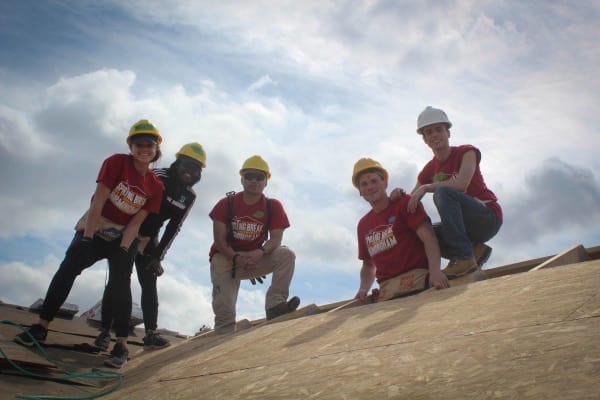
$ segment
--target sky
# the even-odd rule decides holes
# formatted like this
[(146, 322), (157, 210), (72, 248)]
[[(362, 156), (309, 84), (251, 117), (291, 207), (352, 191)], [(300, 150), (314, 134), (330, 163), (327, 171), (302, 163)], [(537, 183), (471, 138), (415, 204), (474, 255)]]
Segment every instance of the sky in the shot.
[[(390, 186), (412, 190), (418, 172), (433, 155), (415, 131), (417, 115), (428, 105), (444, 109), (452, 122), (451, 145), (470, 143), (481, 149), (483, 178), (497, 196), (506, 216), (501, 231), (488, 243), (494, 250), (486, 269), (558, 253), (578, 243), (588, 247), (600, 245), (600, 160), (598, 156), (600, 116), (600, 2), (592, 1), (517, 0), (290, 1), (153, 1), (5, 0), (0, 3), (0, 273), (0, 301), (27, 306), (44, 295), (74, 233), (73, 226), (88, 207), (102, 160), (115, 153), (128, 153), (125, 139), (132, 123), (147, 117), (161, 130), (163, 156), (156, 167), (169, 167), (182, 144), (199, 141), (207, 152), (207, 167), (195, 189), (199, 198), (164, 261), (165, 274), (159, 278), (159, 327), (190, 334), (213, 324), (208, 253), (213, 238), (209, 211), (228, 191), (241, 189), (239, 170), (244, 160), (257, 153), (269, 163), (272, 176), (264, 193), (282, 201), (291, 223), (282, 241), (296, 253), (296, 270), (289, 294), (301, 297), (301, 305), (330, 303), (353, 298), (359, 286), (356, 223), (370, 208), (351, 184), (352, 165), (362, 156), (376, 159), (390, 172)], [(108, 273), (105, 260), (81, 273), (67, 301), (86, 311), (100, 299)], [(269, 277), (263, 286), (243, 281), (237, 303), (237, 318), (262, 319)], [(429, 194), (422, 201), (433, 222), (440, 221)], [(139, 284), (132, 274), (133, 299), (139, 304)]]

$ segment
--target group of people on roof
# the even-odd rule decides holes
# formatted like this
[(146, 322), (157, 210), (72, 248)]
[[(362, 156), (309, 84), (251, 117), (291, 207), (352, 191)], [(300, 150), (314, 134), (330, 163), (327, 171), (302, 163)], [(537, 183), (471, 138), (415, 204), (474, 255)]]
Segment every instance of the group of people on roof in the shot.
[[(141, 299), (145, 330), (144, 345), (148, 348), (167, 347), (170, 343), (157, 332), (158, 305), (157, 278), (163, 274), (162, 261), (195, 202), (196, 195), (192, 187), (199, 181), (206, 164), (206, 155), (202, 145), (194, 142), (184, 145), (169, 168), (151, 169), (151, 164), (160, 159), (162, 137), (154, 124), (144, 119), (131, 126), (127, 140), (129, 154), (115, 154), (104, 160), (96, 180), (97, 184), (89, 208), (75, 225), (75, 234), (56, 273), (51, 281), (37, 323), (13, 338), (16, 342), (29, 347), (46, 340), (49, 325), (68, 296), (78, 274), (102, 259), (108, 259), (109, 276), (102, 299), (102, 328), (93, 345), (106, 352), (111, 344), (111, 329), (116, 333), (115, 343), (105, 363), (108, 367), (121, 368), (128, 360), (127, 340), (132, 307), (130, 279), (134, 264), (142, 290)], [(389, 173), (377, 160), (363, 157), (354, 164), (352, 183), (372, 208), (357, 224), (358, 257), (362, 262), (357, 300), (386, 300), (419, 292), (431, 287), (441, 289), (449, 287), (452, 280), (478, 271), (491, 255), (491, 248), (485, 244), (498, 232), (502, 223), (502, 210), (493, 192), (487, 188), (480, 170), (481, 152), (473, 145), (449, 146), (451, 123), (444, 110), (428, 107), (417, 118), (417, 131), (434, 156), (419, 173), (416, 184), (409, 195), (399, 187), (387, 194)], [(234, 332), (236, 328), (236, 305), (241, 279), (262, 282), (268, 274), (273, 274), (265, 302), (266, 319), (272, 319), (296, 310), (300, 303), (298, 296), (288, 296), (295, 265), (295, 252), (282, 244), (284, 230), (291, 225), (281, 202), (263, 194), (271, 175), (268, 163), (261, 156), (255, 155), (245, 160), (239, 172), (243, 189), (240, 193), (231, 192), (217, 202), (209, 214), (213, 222), (214, 240), (209, 252), (215, 332), (219, 334)], [(426, 193), (431, 193), (441, 221), (433, 225), (420, 201)], [(450, 259), (445, 269), (441, 268), (441, 257)], [(369, 292), (376, 279), (378, 287)]]

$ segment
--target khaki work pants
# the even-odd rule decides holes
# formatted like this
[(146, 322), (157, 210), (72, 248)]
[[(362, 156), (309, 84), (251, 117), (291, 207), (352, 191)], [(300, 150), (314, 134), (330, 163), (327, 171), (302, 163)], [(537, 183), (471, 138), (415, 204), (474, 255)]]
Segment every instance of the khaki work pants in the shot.
[(266, 294), (265, 311), (281, 303), (286, 302), (289, 295), (289, 288), (294, 271), (295, 261), (295, 253), (287, 247), (281, 245), (270, 254), (263, 255), (256, 268), (252, 272), (248, 272), (241, 268), (236, 268), (235, 278), (232, 278), (232, 262), (219, 253), (213, 255), (211, 261), (211, 280), (213, 285), (212, 300), (212, 305), (215, 316), (215, 332), (220, 333), (226, 333), (235, 331), (236, 313), (236, 304), (241, 280), (254, 278), (272, 273), (271, 284)]

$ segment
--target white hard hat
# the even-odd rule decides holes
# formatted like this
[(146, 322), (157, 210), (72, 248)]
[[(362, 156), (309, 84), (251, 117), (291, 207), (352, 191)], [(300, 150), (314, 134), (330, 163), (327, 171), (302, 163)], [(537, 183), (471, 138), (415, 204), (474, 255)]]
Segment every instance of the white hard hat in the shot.
[(440, 123), (446, 123), (449, 129), (452, 125), (446, 114), (443, 110), (434, 108), (428, 105), (419, 115), (417, 121), (417, 133), (421, 134), (421, 129), (429, 125)]

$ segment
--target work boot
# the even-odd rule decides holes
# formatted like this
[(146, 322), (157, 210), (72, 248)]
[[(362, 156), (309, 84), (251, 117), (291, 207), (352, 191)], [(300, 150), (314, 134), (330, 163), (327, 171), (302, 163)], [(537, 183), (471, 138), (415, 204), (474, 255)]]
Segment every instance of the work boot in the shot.
[(108, 350), (109, 346), (110, 346), (111, 338), (110, 332), (107, 330), (102, 330), (98, 336), (96, 338), (94, 342), (94, 346), (99, 349), (104, 351)]
[(469, 259), (454, 259), (449, 262), (447, 266), (442, 272), (444, 272), (449, 280), (455, 279), (470, 273), (478, 269), (477, 263), (474, 257)]
[(29, 347), (33, 347), (36, 342), (40, 344), (44, 343), (46, 339), (48, 330), (39, 324), (33, 324), (28, 330), (21, 333), (15, 336), (13, 340), (17, 343)]
[(295, 296), (286, 302), (279, 303), (279, 304), (271, 308), (266, 311), (266, 316), (267, 320), (273, 319), (279, 316), (292, 312), (296, 310), (300, 303), (299, 297)]
[(104, 364), (111, 367), (118, 369), (125, 365), (128, 359), (128, 349), (121, 342), (117, 342), (113, 348), (108, 359), (105, 360)]
[(143, 338), (144, 348), (147, 349), (158, 349), (166, 347), (170, 345), (170, 343), (166, 338), (161, 337), (159, 333), (153, 330), (148, 330), (145, 337)]
[(483, 243), (477, 243), (473, 245), (473, 250), (474, 256), (478, 266), (480, 267), (487, 262), (492, 252), (492, 248)]

